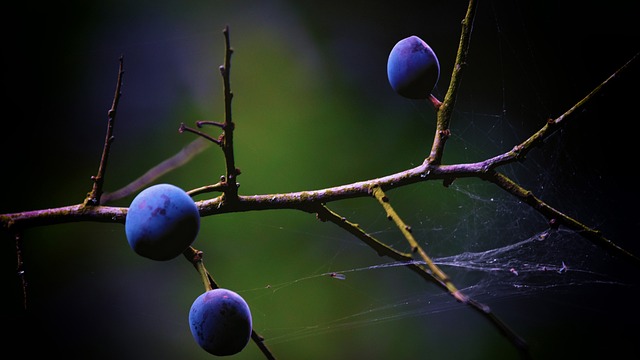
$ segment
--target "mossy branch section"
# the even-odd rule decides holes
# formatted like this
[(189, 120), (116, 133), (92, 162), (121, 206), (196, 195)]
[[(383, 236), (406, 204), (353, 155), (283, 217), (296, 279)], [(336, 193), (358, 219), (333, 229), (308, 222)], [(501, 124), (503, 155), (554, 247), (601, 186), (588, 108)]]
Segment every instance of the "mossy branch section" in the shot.
[(436, 129), (432, 146), (430, 153), (426, 161), (432, 165), (441, 165), (445, 144), (450, 135), (450, 123), (453, 113), (455, 102), (462, 79), (463, 71), (467, 64), (468, 52), (477, 4), (476, 0), (470, 0), (468, 6), (466, 14), (462, 22), (462, 28), (455, 62), (448, 90), (443, 101), (437, 108), (437, 118)]
[(426, 264), (430, 271), (437, 280), (437, 281), (442, 283), (454, 298), (460, 302), (467, 303), (467, 297), (460, 292), (451, 281), (448, 275), (445, 274), (432, 260), (416, 240), (412, 234), (410, 226), (407, 226), (391, 205), (388, 198), (380, 186), (374, 186), (371, 190), (372, 195), (376, 198), (385, 211), (388, 219), (393, 221), (407, 240), (411, 248), (411, 253), (417, 253), (422, 261)]

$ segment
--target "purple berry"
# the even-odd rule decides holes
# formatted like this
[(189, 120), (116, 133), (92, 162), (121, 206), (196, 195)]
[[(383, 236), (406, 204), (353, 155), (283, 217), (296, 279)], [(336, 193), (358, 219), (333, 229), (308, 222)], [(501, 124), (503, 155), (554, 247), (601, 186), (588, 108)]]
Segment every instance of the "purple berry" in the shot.
[(240, 295), (230, 290), (218, 288), (201, 294), (193, 303), (189, 315), (189, 321), (191, 332), (198, 345), (211, 354), (218, 356), (232, 355), (241, 351), (249, 342), (252, 331), (252, 317), (248, 305)]
[(192, 198), (183, 190), (176, 186), (169, 184), (158, 184), (145, 189), (134, 198), (129, 208), (125, 222), (125, 231), (127, 239), (132, 249), (139, 255), (155, 260), (163, 261), (172, 259), (178, 256), (193, 243), (199, 230), (200, 220), (199, 212)]
[(392, 49), (389, 56), (387, 66), (387, 71), (388, 79), (392, 88), (401, 96), (412, 99), (427, 99), (439, 80), (440, 70), (439, 62), (433, 50), (423, 40), (416, 36), (411, 36), (399, 41)]

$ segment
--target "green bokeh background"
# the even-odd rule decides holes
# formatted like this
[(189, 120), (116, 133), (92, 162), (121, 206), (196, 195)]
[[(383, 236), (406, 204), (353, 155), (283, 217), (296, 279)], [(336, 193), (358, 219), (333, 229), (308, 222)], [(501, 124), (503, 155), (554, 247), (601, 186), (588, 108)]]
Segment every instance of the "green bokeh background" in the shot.
[[(14, 3), (5, 10), (8, 41), (5, 52), (5, 118), (2, 133), (2, 214), (81, 203), (96, 172), (115, 83), (119, 56), (124, 55), (125, 77), (106, 182), (106, 191), (118, 190), (195, 139), (193, 135), (176, 131), (182, 121), (191, 126), (197, 120), (223, 120), (222, 84), (218, 68), (224, 57), (223, 27), (229, 24), (234, 52), (232, 60), (233, 117), (236, 123), (235, 150), (242, 195), (318, 189), (391, 174), (421, 164), (431, 144), (435, 115), (427, 103), (403, 99), (393, 93), (386, 80), (386, 59), (389, 51), (400, 38), (415, 34), (428, 41), (440, 59), (443, 75), (434, 93), (442, 99), (452, 70), (465, 3), (440, 1), (413, 2), (209, 1), (114, 1), (95, 3), (74, 1), (63, 3)], [(205, 264), (222, 286), (238, 291), (251, 305), (255, 327), (279, 359), (516, 359), (514, 348), (479, 315), (455, 302), (402, 267), (353, 272), (342, 282), (318, 274), (387, 262), (346, 233), (307, 214), (287, 210), (221, 215), (202, 219), (202, 231), (193, 246), (205, 252)], [(122, 224), (77, 223), (30, 229), (24, 233), (23, 254), (27, 273), (29, 309), (25, 314), (13, 299), (2, 306), (8, 333), (2, 351), (88, 359), (210, 359), (192, 340), (187, 321), (190, 304), (204, 290), (197, 274), (183, 258), (158, 263), (136, 256), (128, 246)], [(550, 2), (482, 2), (479, 7), (472, 40), (470, 64), (464, 79), (445, 163), (478, 161), (508, 150), (542, 125), (546, 118), (559, 115), (638, 51), (638, 36), (626, 1), (604, 8), (582, 4), (580, 10)], [(551, 149), (533, 150), (534, 170), (518, 165), (504, 170), (543, 195), (543, 199), (609, 234), (617, 243), (637, 250), (637, 195), (629, 175), (615, 165), (616, 160), (632, 163), (635, 156), (627, 123), (634, 122), (637, 72), (634, 68), (561, 133)], [(585, 358), (638, 351), (636, 325), (640, 316), (629, 294), (637, 294), (637, 280), (627, 287), (576, 286), (565, 292), (524, 297), (496, 297), (491, 308), (529, 342), (535, 358)], [(512, 203), (518, 231), (506, 236), (489, 230), (494, 222), (471, 224), (464, 219), (469, 200), (435, 182), (392, 191), (395, 206), (428, 242), (435, 256), (482, 250), (484, 243), (526, 238), (544, 229), (544, 219)], [(188, 189), (215, 183), (224, 172), (223, 154), (212, 146), (188, 164), (158, 179)], [(358, 199), (331, 204), (332, 208), (400, 249), (404, 244), (372, 199)], [(17, 298), (14, 243), (3, 233), (3, 298)], [(459, 180), (483, 198), (504, 198), (503, 192), (477, 180)], [(400, 316), (403, 299), (426, 298), (423, 309)], [(263, 359), (253, 343), (233, 359)], [(510, 211), (502, 211), (492, 221), (506, 221)], [(550, 191), (536, 182), (552, 179)], [(132, 195), (113, 204), (127, 207)], [(369, 317), (367, 310), (390, 307)], [(488, 121), (505, 113), (508, 120)], [(461, 273), (461, 284), (474, 281)]]

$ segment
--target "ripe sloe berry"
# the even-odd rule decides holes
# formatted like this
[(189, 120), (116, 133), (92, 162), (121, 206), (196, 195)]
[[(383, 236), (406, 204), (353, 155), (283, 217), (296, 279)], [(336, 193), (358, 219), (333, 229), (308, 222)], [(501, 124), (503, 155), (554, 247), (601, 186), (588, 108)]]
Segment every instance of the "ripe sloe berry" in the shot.
[(250, 340), (252, 329), (252, 318), (249, 307), (243, 298), (231, 290), (219, 288), (202, 293), (193, 303), (189, 313), (189, 321), (191, 332), (198, 345), (211, 354), (218, 356), (224, 356), (236, 354), (242, 350)]
[(417, 36), (410, 36), (399, 41), (393, 48), (390, 53), (387, 64), (387, 73), (389, 82), (394, 91), (404, 97), (412, 99), (427, 99), (439, 80), (440, 70), (439, 61), (430, 46)]
[(132, 249), (141, 256), (160, 261), (169, 260), (178, 256), (193, 243), (199, 230), (200, 222), (199, 212), (193, 200), (185, 191), (178, 187), (170, 184), (158, 184), (145, 189), (134, 198), (129, 208), (125, 221), (125, 231), (127, 239)]

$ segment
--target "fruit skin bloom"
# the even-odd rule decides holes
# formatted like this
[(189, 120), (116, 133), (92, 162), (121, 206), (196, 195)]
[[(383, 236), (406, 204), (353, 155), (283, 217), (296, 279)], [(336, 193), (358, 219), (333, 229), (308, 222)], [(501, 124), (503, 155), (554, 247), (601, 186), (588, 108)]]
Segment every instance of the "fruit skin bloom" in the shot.
[(172, 259), (178, 256), (193, 243), (199, 231), (200, 221), (199, 211), (193, 200), (185, 191), (178, 187), (170, 184), (158, 184), (145, 189), (134, 198), (129, 208), (125, 222), (125, 231), (127, 239), (132, 249), (139, 255), (153, 260), (164, 261)]
[(218, 288), (201, 294), (193, 303), (189, 314), (189, 321), (191, 332), (198, 345), (211, 354), (218, 356), (224, 356), (233, 355), (239, 352), (246, 346), (250, 339), (252, 331), (252, 317), (248, 305), (240, 295), (230, 290)]
[(440, 73), (440, 67), (438, 59), (433, 51), (426, 42), (416, 36), (410, 36), (399, 41), (393, 48), (390, 53), (387, 64), (387, 73), (389, 82), (394, 91), (404, 97), (411, 99), (427, 99), (438, 82)]

